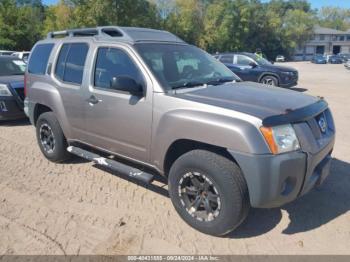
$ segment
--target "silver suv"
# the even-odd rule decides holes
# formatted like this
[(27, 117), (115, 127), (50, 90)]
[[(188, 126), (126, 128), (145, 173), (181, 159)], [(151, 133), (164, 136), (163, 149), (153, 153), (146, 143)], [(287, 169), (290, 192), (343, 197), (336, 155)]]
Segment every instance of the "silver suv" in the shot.
[(267, 208), (280, 206), (297, 198), (322, 182), (329, 175), (331, 155), (335, 139), (335, 130), (333, 118), (325, 100), (296, 92), (249, 82), (243, 82), (221, 63), (210, 55), (196, 47), (187, 44), (171, 33), (149, 29), (120, 27), (100, 27), (89, 29), (70, 30), (50, 33), (46, 39), (37, 43), (32, 50), (26, 75), (26, 93), (25, 110), (36, 129), (38, 144), (45, 157), (54, 162), (65, 161), (73, 154), (95, 162), (119, 173), (150, 184), (157, 173), (167, 178), (171, 200), (180, 216), (191, 226), (204, 233), (221, 236), (233, 230), (244, 221), (251, 206)]

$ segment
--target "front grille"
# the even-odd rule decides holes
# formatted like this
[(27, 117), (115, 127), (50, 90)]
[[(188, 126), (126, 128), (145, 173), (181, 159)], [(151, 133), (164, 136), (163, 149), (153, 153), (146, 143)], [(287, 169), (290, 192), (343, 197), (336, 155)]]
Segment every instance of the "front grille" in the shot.
[(18, 88), (14, 89), (15, 91), (22, 101), (24, 101), (25, 97), (24, 90), (24, 88)]
[(308, 124), (316, 140), (318, 140), (329, 135), (330, 132), (334, 132), (334, 126), (333, 119), (329, 110), (330, 109), (325, 110), (325, 111), (318, 115), (314, 118), (308, 121)]

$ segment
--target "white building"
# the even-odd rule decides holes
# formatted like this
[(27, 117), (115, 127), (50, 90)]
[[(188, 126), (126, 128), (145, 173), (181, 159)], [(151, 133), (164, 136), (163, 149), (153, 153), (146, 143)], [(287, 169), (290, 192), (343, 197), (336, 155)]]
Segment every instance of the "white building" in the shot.
[(350, 29), (347, 31), (341, 31), (333, 29), (320, 27), (315, 27), (315, 32), (311, 39), (303, 46), (298, 47), (295, 51), (294, 58), (295, 61), (310, 60), (316, 54), (331, 54), (346, 53), (350, 53)]

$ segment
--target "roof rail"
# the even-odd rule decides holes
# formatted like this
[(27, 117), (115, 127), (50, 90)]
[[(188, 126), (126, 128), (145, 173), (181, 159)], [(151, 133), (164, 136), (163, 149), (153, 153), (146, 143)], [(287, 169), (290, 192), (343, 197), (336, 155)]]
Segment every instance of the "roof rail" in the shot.
[(112, 38), (117, 37), (121, 40), (132, 42), (149, 41), (175, 42), (179, 42), (183, 43), (183, 40), (172, 34), (166, 31), (157, 30), (153, 29), (141, 28), (129, 27), (107, 26), (103, 26), (101, 27), (91, 28), (75, 29), (65, 30), (63, 31), (49, 32), (47, 36), (48, 39), (59, 37), (89, 37), (108, 38)]
[(47, 36), (48, 38), (63, 37), (69, 37), (88, 36), (95, 36), (99, 34), (99, 30), (96, 28), (86, 28), (82, 29), (75, 29), (52, 32), (49, 32)]

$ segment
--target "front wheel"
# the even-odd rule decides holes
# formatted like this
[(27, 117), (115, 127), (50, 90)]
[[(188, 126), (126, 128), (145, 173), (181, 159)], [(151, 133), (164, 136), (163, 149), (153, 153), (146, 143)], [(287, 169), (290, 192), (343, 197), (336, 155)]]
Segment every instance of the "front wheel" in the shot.
[(204, 233), (216, 236), (222, 236), (228, 234), (236, 228), (243, 222), (247, 215), (250, 207), (247, 186), (245, 180), (239, 167), (232, 161), (220, 155), (204, 150), (194, 150), (185, 154), (176, 160), (170, 170), (169, 177), (169, 192), (173, 205), (180, 216), (192, 227)]
[(265, 76), (261, 79), (261, 83), (266, 85), (273, 86), (278, 86), (278, 79), (276, 77), (272, 76)]

